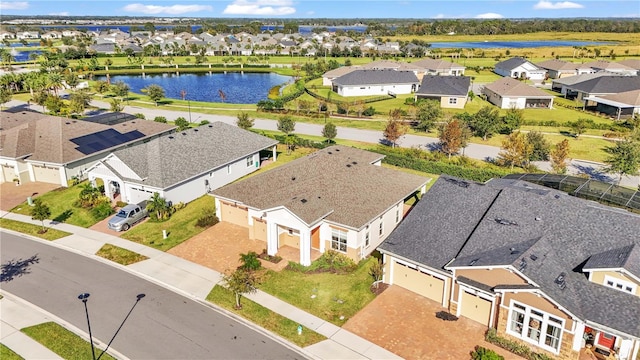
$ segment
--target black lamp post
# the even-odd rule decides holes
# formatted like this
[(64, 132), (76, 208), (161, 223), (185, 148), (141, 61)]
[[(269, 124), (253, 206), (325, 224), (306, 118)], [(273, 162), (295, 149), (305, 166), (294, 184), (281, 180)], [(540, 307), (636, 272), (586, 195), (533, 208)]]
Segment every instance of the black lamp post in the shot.
[(146, 296), (144, 293), (138, 294), (135, 302), (123, 320), (104, 350), (103, 350), (96, 359), (95, 348), (93, 342), (88, 311), (87, 306), (87, 300), (91, 294), (87, 293), (81, 293), (78, 297), (84, 304), (87, 322), (92, 352), (92, 360), (99, 360), (109, 348), (112, 343), (119, 332), (137, 304), (140, 300)]

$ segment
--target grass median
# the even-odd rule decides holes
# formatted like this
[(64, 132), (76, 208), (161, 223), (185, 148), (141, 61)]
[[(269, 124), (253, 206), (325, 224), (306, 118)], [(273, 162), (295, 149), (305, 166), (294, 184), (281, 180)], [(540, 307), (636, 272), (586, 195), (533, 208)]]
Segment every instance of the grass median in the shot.
[[(92, 358), (92, 352), (90, 343), (86, 341), (79, 336), (56, 323), (52, 322), (48, 322), (21, 329), (21, 331), (50, 350), (57, 354), (65, 360), (86, 360)], [(107, 353), (100, 358), (107, 360), (117, 360)], [(96, 348), (96, 355), (100, 354), (102, 350)]]
[(101, 249), (99, 249), (96, 255), (117, 263), (126, 266), (138, 262), (143, 261), (148, 259), (148, 257), (126, 249), (113, 245), (109, 244), (105, 244)]
[(42, 229), (42, 226), (18, 221), (9, 219), (0, 219), (0, 228), (3, 228), (19, 232), (25, 234), (34, 236), (42, 239), (49, 240), (55, 240), (71, 235), (71, 233), (66, 232), (55, 229), (48, 228), (45, 233), (41, 233)]
[(3, 344), (0, 343), (0, 359), (5, 360), (24, 360), (24, 358), (19, 355)]

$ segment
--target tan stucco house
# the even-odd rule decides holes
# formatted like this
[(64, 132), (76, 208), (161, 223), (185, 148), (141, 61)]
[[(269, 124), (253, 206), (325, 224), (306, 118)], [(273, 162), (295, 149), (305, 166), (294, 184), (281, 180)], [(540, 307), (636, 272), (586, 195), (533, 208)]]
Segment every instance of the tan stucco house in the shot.
[(553, 105), (553, 100), (554, 96), (532, 86), (528, 85), (521, 81), (508, 77), (497, 79), (492, 83), (485, 85), (482, 91), (488, 101), (502, 109), (551, 109)]
[(423, 99), (437, 100), (442, 108), (452, 108), (463, 109), (467, 101), (468, 95), (471, 88), (471, 78), (466, 76), (443, 76), (427, 75), (422, 78), (421, 86), (414, 96), (415, 101)]

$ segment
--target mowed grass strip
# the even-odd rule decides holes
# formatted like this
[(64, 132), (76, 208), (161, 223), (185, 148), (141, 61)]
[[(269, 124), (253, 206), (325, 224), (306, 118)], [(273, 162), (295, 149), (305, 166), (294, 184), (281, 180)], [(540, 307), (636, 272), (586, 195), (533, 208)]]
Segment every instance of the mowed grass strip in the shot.
[(42, 230), (42, 226), (9, 219), (0, 219), (0, 228), (3, 228), (34, 236), (47, 240), (55, 240), (71, 235), (70, 233), (55, 229), (47, 228), (46, 232), (40, 233)]
[(264, 307), (246, 298), (241, 298), (242, 309), (238, 310), (234, 308), (235, 302), (235, 297), (233, 293), (221, 286), (215, 286), (208, 295), (206, 300), (222, 307), (241, 316), (250, 321), (292, 342), (301, 347), (305, 347), (317, 343), (327, 338), (307, 328), (303, 329), (302, 334), (298, 335), (297, 328), (299, 324)]
[[(162, 251), (166, 251), (201, 232), (206, 228), (204, 228), (194, 226), (198, 219), (204, 215), (205, 211), (214, 211), (215, 207), (215, 201), (213, 196), (205, 195), (189, 203), (182, 209), (174, 213), (169, 220), (158, 222), (147, 221), (137, 225), (123, 233), (121, 237)], [(168, 234), (167, 239), (163, 239), (163, 230), (167, 230)]]
[(138, 262), (143, 261), (148, 259), (148, 257), (126, 249), (110, 244), (106, 244), (95, 254), (104, 258), (125, 266)]
[(5, 360), (24, 360), (24, 358), (19, 355), (9, 348), (3, 344), (0, 343), (0, 359)]
[[(91, 346), (89, 342), (58, 324), (53, 322), (48, 322), (21, 329), (22, 332), (57, 354), (64, 359), (69, 360), (86, 360), (92, 358)], [(101, 358), (107, 360), (116, 360), (106, 352)], [(96, 357), (103, 351), (100, 349), (96, 348)]]
[(277, 297), (305, 311), (337, 325), (341, 326), (376, 297), (370, 290), (373, 279), (369, 273), (370, 266), (377, 260), (371, 257), (362, 262), (354, 272), (344, 275), (329, 273), (304, 273), (285, 269), (279, 272), (269, 271), (260, 289)]

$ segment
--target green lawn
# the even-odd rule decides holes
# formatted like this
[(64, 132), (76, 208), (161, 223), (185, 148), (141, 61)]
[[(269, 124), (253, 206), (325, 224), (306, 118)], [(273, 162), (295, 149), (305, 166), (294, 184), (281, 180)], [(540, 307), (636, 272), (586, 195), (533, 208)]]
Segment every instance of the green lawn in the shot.
[[(84, 340), (79, 336), (59, 325), (53, 322), (48, 322), (37, 325), (21, 329), (21, 331), (46, 347), (66, 360), (86, 360), (92, 358), (91, 347), (90, 343)], [(116, 360), (107, 353), (106, 353), (100, 358), (107, 360)], [(96, 357), (103, 351), (96, 348)]]
[[(89, 209), (81, 208), (72, 205), (77, 200), (82, 189), (84, 182), (79, 185), (66, 188), (59, 188), (43, 194), (38, 197), (41, 201), (49, 207), (51, 211), (51, 220), (79, 226), (87, 228), (93, 225), (99, 221), (92, 216)], [(30, 208), (26, 202), (12, 209), (13, 212), (25, 215), (30, 215)]]
[(45, 233), (41, 233), (42, 229), (42, 226), (13, 220), (9, 219), (0, 219), (0, 228), (3, 228), (11, 230), (38, 237), (47, 240), (55, 240), (71, 235), (71, 234), (66, 232), (55, 229), (48, 228)]
[(110, 244), (106, 244), (95, 254), (104, 258), (126, 266), (138, 262), (143, 261), (148, 259), (148, 257), (120, 247)]
[(316, 343), (325, 340), (325, 337), (309, 329), (303, 328), (302, 335), (297, 335), (297, 328), (299, 324), (268, 309), (246, 298), (241, 298), (242, 309), (238, 310), (234, 308), (235, 302), (235, 297), (233, 293), (220, 286), (215, 286), (208, 295), (206, 300), (222, 307), (241, 316), (250, 321), (292, 342), (301, 347), (305, 347)]
[[(162, 222), (157, 222), (147, 221), (141, 224), (135, 226), (121, 235), (121, 237), (148, 246), (165, 251), (177, 245), (203, 231), (205, 229), (195, 226), (197, 221), (203, 214), (205, 210), (214, 211), (215, 207), (215, 202), (213, 196), (205, 195), (189, 203), (182, 209), (173, 214), (169, 220)], [(162, 230), (167, 230), (168, 234), (168, 239), (163, 239)]]
[(0, 343), (0, 359), (5, 360), (24, 360), (24, 358), (17, 354), (9, 348), (3, 344)]
[(293, 271), (286, 269), (279, 272), (269, 271), (260, 289), (277, 297), (301, 309), (340, 326), (370, 302), (375, 296), (370, 290), (373, 279), (368, 273), (371, 266), (377, 259), (371, 257), (361, 263), (357, 270), (352, 273), (344, 275), (329, 273), (318, 273), (312, 274)]

